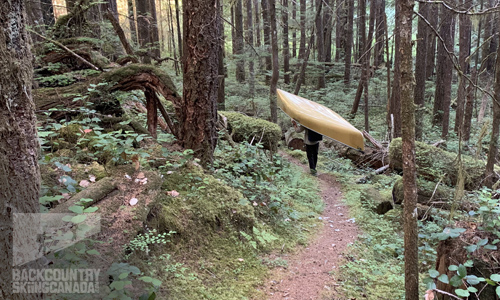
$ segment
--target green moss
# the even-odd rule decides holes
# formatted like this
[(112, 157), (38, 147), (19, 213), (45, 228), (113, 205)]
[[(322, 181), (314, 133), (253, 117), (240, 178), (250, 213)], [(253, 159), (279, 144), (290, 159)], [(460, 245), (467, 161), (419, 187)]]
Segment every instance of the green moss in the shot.
[(237, 112), (233, 112), (221, 111), (220, 114), (226, 117), (230, 126), (232, 132), (233, 140), (237, 142), (241, 142), (246, 141), (251, 143), (252, 139), (254, 144), (260, 141), (263, 145), (265, 149), (276, 151), (279, 140), (280, 141), (282, 134), (281, 129), (277, 124), (261, 119), (249, 117)]
[[(416, 162), (418, 175), (428, 180), (436, 182), (441, 179), (444, 184), (452, 186), (456, 184), (457, 180), (459, 167), (457, 163), (457, 154), (423, 143), (416, 141)], [(481, 184), (485, 168), (485, 162), (466, 155), (462, 155), (462, 160), (465, 173), (465, 189), (472, 190), (480, 186)], [(397, 138), (392, 141), (389, 148), (389, 155), (391, 166), (395, 169), (402, 170), (402, 138)]]
[(99, 48), (103, 43), (104, 42), (98, 39), (87, 37), (71, 37), (69, 38), (62, 39), (57, 42), (59, 42), (64, 45), (87, 44), (93, 48)]
[(103, 75), (103, 80), (111, 83), (115, 83), (119, 82), (123, 79), (132, 76), (142, 73), (148, 73), (157, 76), (160, 80), (169, 90), (173, 92), (176, 97), (178, 95), (174, 84), (170, 77), (163, 71), (155, 66), (149, 65), (136, 64), (132, 64), (127, 66), (108, 72)]

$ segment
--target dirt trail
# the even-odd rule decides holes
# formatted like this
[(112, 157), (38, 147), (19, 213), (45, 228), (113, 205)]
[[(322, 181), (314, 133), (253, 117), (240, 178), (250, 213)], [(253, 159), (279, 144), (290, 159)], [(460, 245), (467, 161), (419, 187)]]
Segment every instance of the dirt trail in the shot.
[[(269, 300), (298, 300), (323, 299), (322, 294), (335, 288), (335, 282), (329, 272), (337, 268), (342, 261), (342, 255), (348, 245), (356, 240), (358, 231), (353, 219), (349, 219), (348, 209), (341, 201), (342, 196), (339, 184), (332, 175), (319, 173), (318, 179), (320, 184), (321, 194), (325, 204), (325, 209), (322, 214), (323, 226), (315, 237), (306, 248), (300, 250), (297, 254), (287, 257), (288, 265), (287, 269), (277, 268), (268, 279), (265, 285), (265, 290)], [(282, 155), (294, 163), (303, 167), (306, 172), (306, 167), (297, 160), (282, 153)]]

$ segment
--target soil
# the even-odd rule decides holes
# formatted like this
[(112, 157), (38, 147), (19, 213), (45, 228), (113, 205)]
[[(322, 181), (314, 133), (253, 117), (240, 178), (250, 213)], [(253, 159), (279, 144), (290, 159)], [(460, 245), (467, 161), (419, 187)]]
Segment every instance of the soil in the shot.
[[(343, 254), (349, 244), (354, 242), (358, 234), (358, 230), (354, 219), (350, 218), (348, 209), (342, 202), (342, 193), (340, 189), (340, 185), (331, 174), (318, 173), (318, 179), (321, 190), (321, 196), (325, 204), (325, 208), (321, 216), (323, 226), (308, 246), (291, 255), (282, 255), (282, 258), (287, 260), (288, 264), (287, 268), (276, 268), (265, 284), (264, 289), (269, 300), (299, 300), (324, 299), (325, 295), (335, 294), (336, 281), (330, 273), (336, 269), (343, 261)], [(281, 153), (292, 162), (303, 167), (306, 172), (308, 168), (297, 160)]]

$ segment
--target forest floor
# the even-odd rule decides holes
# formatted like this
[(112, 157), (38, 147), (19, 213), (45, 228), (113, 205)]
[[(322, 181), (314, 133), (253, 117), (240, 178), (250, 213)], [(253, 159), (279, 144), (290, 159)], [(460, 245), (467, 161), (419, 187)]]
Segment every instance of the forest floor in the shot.
[[(323, 220), (323, 226), (307, 246), (291, 255), (286, 254), (274, 255), (287, 261), (287, 266), (274, 268), (265, 284), (264, 289), (269, 300), (283, 299), (288, 300), (297, 300), (324, 299), (336, 294), (337, 281), (330, 273), (343, 263), (343, 255), (349, 245), (357, 239), (358, 231), (354, 218), (350, 218), (348, 207), (342, 203), (342, 193), (340, 189), (340, 185), (332, 175), (319, 172), (318, 179), (321, 190), (321, 196), (325, 204), (324, 210), (320, 218)], [(285, 157), (293, 163), (302, 167), (307, 172), (309, 168), (297, 159), (281, 153)]]

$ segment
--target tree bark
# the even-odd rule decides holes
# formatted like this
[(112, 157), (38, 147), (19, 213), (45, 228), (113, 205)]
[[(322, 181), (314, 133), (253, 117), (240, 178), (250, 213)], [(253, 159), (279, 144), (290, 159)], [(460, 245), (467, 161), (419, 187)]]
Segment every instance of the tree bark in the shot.
[[(320, 17), (316, 19), (315, 23), (317, 32), (316, 39), (316, 45), (318, 56), (317, 62), (319, 62), (318, 71), (319, 73), (317, 77), (317, 83), (316, 88), (319, 89), (325, 88), (325, 81), (324, 66), (323, 62), (325, 61), (324, 56), (324, 52), (325, 48), (324, 43), (323, 22), (323, 19), (320, 14)], [(316, 0), (316, 10), (320, 9), (320, 5), (322, 5), (322, 0)]]
[(276, 13), (275, 4), (276, 0), (269, 0), (269, 18), (271, 30), (272, 54), (272, 76), (270, 84), (270, 99), (271, 121), (277, 124), (277, 101), (276, 96), (277, 82), (279, 78), (279, 70), (278, 47), (277, 29), (276, 22)]
[(333, 21), (332, 16), (333, 18), (333, 14), (332, 1), (334, 4), (334, 0), (324, 0), (326, 8), (324, 9), (323, 20), (324, 43), (325, 47), (324, 54), (324, 61), (327, 62), (331, 62), (332, 60), (332, 41)]
[(52, 0), (40, 0), (41, 4), (41, 7), (43, 15), (44, 24), (48, 26), (53, 25), (55, 22), (53, 7)]
[(417, 202), (416, 170), (415, 155), (415, 108), (413, 98), (414, 93), (413, 88), (412, 45), (412, 18), (414, 1), (410, 0), (397, 0), (395, 5), (399, 6), (400, 18), (400, 47), (395, 50), (400, 52), (401, 90), (401, 103), (402, 135), (403, 171), (404, 195), (405, 202), (404, 207), (404, 240), (405, 280), (405, 299), (410, 300), (419, 299), (418, 268), (419, 263), (418, 258), (418, 233), (417, 216), (415, 213)]
[(438, 56), (436, 64), (437, 68), (435, 96), (433, 114), (433, 125), (441, 126), (442, 130), (441, 138), (446, 139), (448, 134), (449, 128), (450, 107), (451, 99), (451, 88), (452, 80), (453, 64), (446, 50), (453, 51), (454, 39), (454, 15), (446, 8), (442, 5), (440, 14), (441, 18), (441, 26), (439, 32), (445, 43), (439, 42), (438, 45)]
[(270, 37), (271, 33), (269, 15), (269, 7), (268, 0), (261, 0), (262, 13), (263, 25), (264, 45), (265, 51), (265, 70), (266, 74), (265, 79), (266, 84), (270, 84), (271, 76), (267, 75), (272, 69), (272, 58), (270, 54), (272, 50), (271, 45)]
[[(252, 0), (246, 0), (247, 18), (246, 27), (248, 48), (253, 48), (253, 38), (254, 40), (253, 31)], [(255, 57), (253, 49), (248, 49), (247, 53), (249, 57), (248, 61), (249, 77), (249, 95), (252, 99), (255, 95), (255, 80), (254, 59)]]
[(195, 156), (199, 158), (204, 165), (210, 164), (213, 160), (213, 152), (217, 143), (216, 122), (217, 118), (218, 64), (219, 57), (217, 53), (219, 48), (219, 26), (216, 20), (219, 16), (219, 11), (216, 0), (184, 0), (183, 5), (183, 31), (184, 37), (183, 94), (180, 118), (180, 133), (182, 144), (185, 148), (193, 149)]
[[(222, 18), (218, 18), (217, 22), (219, 25), (219, 49), (218, 53), (219, 57), (219, 75), (218, 77), (219, 81), (219, 85), (217, 93), (217, 110), (226, 110), (226, 71), (224, 67), (224, 59), (226, 56), (225, 44), (224, 25)], [(219, 16), (224, 16), (224, 6), (223, 0), (218, 0), (219, 10)]]
[[(304, 0), (300, 0), (300, 36), (299, 49), (298, 60), (296, 68), (298, 70), (300, 70), (300, 66), (301, 66), (305, 57), (306, 51), (306, 25), (305, 21), (306, 15), (306, 1)], [(301, 72), (296, 72), (293, 79), (293, 83), (296, 85), (298, 84), (297, 81), (299, 78), (299, 73)]]
[[(175, 0), (176, 15), (177, 29), (177, 33), (179, 52), (179, 58), (183, 59), (182, 42), (181, 23), (180, 18), (180, 11), (179, 0)], [(222, 3), (221, 1), (221, 5), (222, 7)]]
[(347, 22), (347, 26), (345, 44), (345, 52), (344, 50), (345, 55), (344, 59), (345, 63), (344, 72), (344, 83), (348, 85), (350, 83), (351, 73), (352, 52), (353, 38), (353, 28), (354, 6), (354, 0), (346, 0), (348, 5)]
[(344, 0), (336, 0), (337, 6), (337, 13), (336, 20), (337, 18), (336, 31), (336, 38), (335, 42), (336, 44), (335, 61), (337, 62), (344, 58), (345, 54), (346, 35), (347, 19), (347, 8), (346, 10), (347, 5)]
[(470, 138), (471, 127), (473, 112), (473, 108), (475, 92), (475, 88), (474, 84), (477, 80), (477, 71), (474, 67), (471, 71), (471, 81), (467, 88), (467, 97), (465, 107), (464, 119), (463, 128), (463, 141), (468, 145)]
[[(434, 74), (435, 68), (436, 52), (436, 48), (437, 38), (435, 32), (432, 30), (428, 30), (428, 35), (427, 40), (428, 44), (427, 48), (426, 71), (426, 79), (430, 79)], [(428, 20), (430, 24), (434, 29), (438, 30), (438, 26), (439, 6), (433, 3), (430, 3), (428, 9)]]
[(495, 163), (497, 162), (498, 148), (498, 144), (500, 128), (500, 47), (498, 47), (496, 62), (495, 75), (495, 93), (493, 101), (493, 118), (491, 136), (489, 147), (488, 156), (486, 167), (485, 176), (485, 185), (490, 188), (491, 188), (496, 181), (500, 179), (498, 177), (494, 171)]
[[(461, 137), (463, 137), (463, 130), (465, 106), (467, 94), (466, 76), (469, 72), (469, 64), (467, 60), (470, 54), (471, 34), (471, 22), (469, 16), (463, 15), (459, 15), (459, 62), (460, 70), (458, 71), (459, 83), (457, 95), (457, 104), (454, 131)], [(468, 10), (468, 9), (472, 3), (467, 0), (463, 0), (462, 3), (462, 9)]]
[(289, 41), (288, 34), (289, 36), (288, 17), (288, 0), (282, 0), (282, 12), (283, 34), (283, 66), (284, 76), (283, 76), (285, 85), (290, 83), (290, 71), (289, 64), (290, 56)]
[(376, 41), (374, 59), (374, 66), (378, 66), (384, 62), (384, 45), (385, 27), (386, 29), (385, 20), (385, 0), (373, 0), (373, 4), (377, 7), (376, 28)]
[(235, 37), (234, 41), (235, 41), (234, 47), (236, 59), (236, 79), (239, 83), (243, 83), (245, 80), (244, 59), (243, 58), (244, 52), (243, 23), (242, 0), (236, 0), (234, 8), (235, 18), (234, 17), (235, 25)]
[[(424, 110), (425, 98), (426, 70), (427, 48), (428, 43), (427, 39), (428, 35), (428, 27), (424, 20), (418, 17), (417, 48), (415, 70), (415, 77), (416, 83), (414, 93), (414, 101), (416, 108), (416, 115), (415, 136), (416, 140), (422, 140)], [(429, 4), (419, 2), (419, 12), (422, 17), (426, 19), (428, 18), (428, 8)]]
[(392, 132), (393, 132), (392, 138), (401, 137), (401, 105), (402, 107), (401, 100), (401, 51), (399, 51), (400, 47), (400, 28), (402, 20), (401, 19), (402, 15), (400, 11), (402, 5), (396, 5), (396, 18), (394, 32), (395, 41), (394, 42), (394, 75), (392, 85), (392, 92), (390, 100), (390, 107), (388, 117), (388, 122)]
[(360, 62), (364, 52), (366, 51), (365, 45), (366, 41), (366, 0), (359, 0), (358, 3), (358, 25), (357, 23), (358, 29), (358, 53), (356, 61)]
[[(0, 104), (0, 229), (0, 244), (2, 272), (0, 272), (0, 299), (42, 299), (42, 294), (12, 294), (12, 272), (15, 260), (13, 249), (13, 219), (15, 213), (39, 213), (40, 172), (38, 167), (39, 153), (39, 146), (36, 128), (35, 106), (32, 97), (32, 90), (33, 68), (31, 63), (33, 59), (29, 45), (29, 37), (26, 30), (26, 12), (25, 1), (18, 0), (0, 1), (0, 58), (0, 82), (2, 97)], [(15, 228), (27, 234), (37, 234), (37, 228)], [(42, 266), (29, 266), (39, 268)]]
[[(296, 26), (293, 26), (292, 33), (292, 46), (291, 57), (294, 58), (297, 56), (297, 33)], [(292, 1), (292, 16), (293, 24), (295, 24), (297, 23), (296, 19), (297, 9), (297, 1)]]

